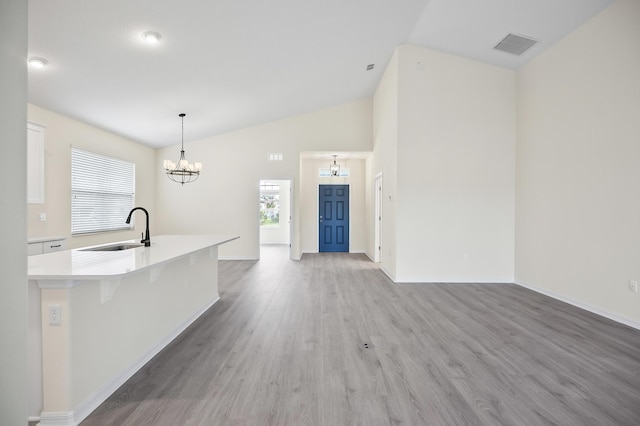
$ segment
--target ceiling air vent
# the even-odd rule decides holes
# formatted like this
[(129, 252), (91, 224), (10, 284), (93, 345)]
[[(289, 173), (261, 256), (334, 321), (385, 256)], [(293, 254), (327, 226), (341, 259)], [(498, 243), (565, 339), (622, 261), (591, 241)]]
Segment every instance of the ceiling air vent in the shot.
[(517, 55), (521, 55), (539, 41), (529, 38), (512, 34), (508, 34), (507, 36), (494, 47), (494, 49), (506, 52), (512, 54)]

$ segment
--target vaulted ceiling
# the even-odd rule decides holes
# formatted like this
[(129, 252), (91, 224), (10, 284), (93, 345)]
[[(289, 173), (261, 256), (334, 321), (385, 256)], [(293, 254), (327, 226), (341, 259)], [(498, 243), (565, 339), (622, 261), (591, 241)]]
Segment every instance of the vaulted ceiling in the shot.
[[(29, 56), (44, 57), (48, 63), (43, 69), (29, 69), (29, 102), (153, 147), (172, 145), (180, 142), (180, 113), (185, 112), (185, 142), (372, 96), (395, 47), (405, 43), (412, 43), (508, 68), (518, 68), (610, 4), (613, 0), (288, 0), (184, 0), (113, 0), (100, 2), (81, 0), (29, 0)], [(494, 50), (494, 46), (509, 33), (539, 40), (535, 46), (520, 56)], [(153, 31), (162, 35), (158, 43), (150, 45), (141, 37), (144, 31)]]

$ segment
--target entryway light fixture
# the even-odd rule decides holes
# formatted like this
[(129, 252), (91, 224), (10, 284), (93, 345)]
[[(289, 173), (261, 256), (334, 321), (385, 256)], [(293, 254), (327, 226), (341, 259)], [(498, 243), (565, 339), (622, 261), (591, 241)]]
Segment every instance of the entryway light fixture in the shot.
[(170, 160), (164, 160), (164, 168), (167, 175), (173, 182), (181, 183), (181, 185), (195, 181), (199, 176), (202, 166), (202, 162), (195, 162), (194, 164), (190, 164), (185, 157), (184, 144), (184, 118), (186, 114), (182, 113), (178, 115), (182, 121), (182, 147), (180, 153), (180, 158), (177, 164)]
[(333, 162), (330, 166), (329, 171), (330, 169), (330, 175), (332, 176), (339, 177), (340, 175), (340, 165), (336, 163), (336, 159), (337, 155), (333, 155)]

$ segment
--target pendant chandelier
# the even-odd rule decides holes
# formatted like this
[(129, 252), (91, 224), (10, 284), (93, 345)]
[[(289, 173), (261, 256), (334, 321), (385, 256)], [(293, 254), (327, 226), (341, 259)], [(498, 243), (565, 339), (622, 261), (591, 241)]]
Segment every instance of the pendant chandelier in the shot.
[(339, 177), (340, 175), (340, 165), (336, 163), (336, 159), (337, 155), (333, 155), (333, 162), (330, 166), (329, 171), (330, 169), (330, 175), (333, 177)]
[(172, 181), (179, 183), (182, 185), (195, 181), (199, 176), (202, 166), (202, 162), (196, 162), (192, 164), (189, 163), (185, 156), (184, 145), (184, 122), (185, 112), (178, 115), (182, 121), (182, 142), (179, 160), (177, 164), (170, 160), (164, 160), (164, 168), (167, 175)]

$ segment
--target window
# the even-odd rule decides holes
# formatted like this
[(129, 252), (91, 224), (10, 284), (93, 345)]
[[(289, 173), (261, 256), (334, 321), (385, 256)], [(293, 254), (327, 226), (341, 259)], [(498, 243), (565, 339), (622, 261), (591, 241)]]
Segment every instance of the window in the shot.
[(280, 204), (280, 187), (278, 184), (268, 183), (261, 183), (260, 188), (260, 226), (263, 228), (279, 228)]
[(72, 148), (72, 156), (71, 229), (72, 235), (99, 232), (130, 229), (131, 225), (125, 223), (127, 216), (134, 205), (135, 183), (135, 164), (125, 161), (104, 156)]
[[(332, 177), (331, 173), (329, 168), (319, 168), (318, 171), (318, 176), (321, 177)], [(340, 171), (339, 177), (349, 177), (350, 175), (350, 170), (351, 169), (342, 167)]]

